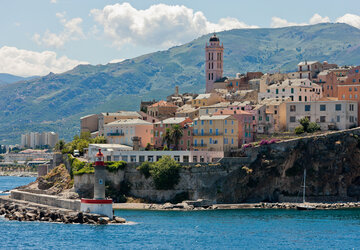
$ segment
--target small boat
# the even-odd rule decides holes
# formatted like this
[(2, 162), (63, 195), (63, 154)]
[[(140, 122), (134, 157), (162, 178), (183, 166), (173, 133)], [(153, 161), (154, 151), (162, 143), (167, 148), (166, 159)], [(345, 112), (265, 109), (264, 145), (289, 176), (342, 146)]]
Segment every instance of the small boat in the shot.
[(304, 177), (303, 194), (303, 203), (299, 205), (297, 205), (297, 209), (300, 210), (315, 210), (315, 207), (309, 204), (306, 204), (305, 197), (306, 180), (306, 169), (304, 169)]

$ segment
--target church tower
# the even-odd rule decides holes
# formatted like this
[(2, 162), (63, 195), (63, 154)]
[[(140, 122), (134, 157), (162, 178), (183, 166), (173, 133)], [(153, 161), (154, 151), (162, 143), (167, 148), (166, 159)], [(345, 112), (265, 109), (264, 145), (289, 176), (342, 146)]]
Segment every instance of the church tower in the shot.
[(223, 44), (220, 45), (220, 41), (216, 34), (215, 34), (210, 38), (209, 43), (210, 44), (206, 43), (205, 52), (206, 63), (205, 66), (206, 90), (206, 93), (211, 93), (214, 88), (214, 82), (217, 80), (221, 79), (223, 75)]

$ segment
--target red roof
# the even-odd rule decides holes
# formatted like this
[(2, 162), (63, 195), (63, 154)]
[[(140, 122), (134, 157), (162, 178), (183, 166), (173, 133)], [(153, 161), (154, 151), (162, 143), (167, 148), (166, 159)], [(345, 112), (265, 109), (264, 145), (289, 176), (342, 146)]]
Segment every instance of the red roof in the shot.
[(177, 106), (171, 103), (167, 102), (163, 100), (160, 101), (156, 103), (151, 105), (150, 107), (177, 107)]

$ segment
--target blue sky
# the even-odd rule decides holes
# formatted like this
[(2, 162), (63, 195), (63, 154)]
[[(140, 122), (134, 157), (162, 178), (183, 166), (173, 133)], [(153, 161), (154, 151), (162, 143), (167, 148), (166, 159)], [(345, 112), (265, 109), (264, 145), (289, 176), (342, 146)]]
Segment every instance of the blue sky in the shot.
[(282, 0), (261, 0), (257, 1), (225, 0), (218, 1), (200, 0), (165, 0), (161, 1), (149, 0), (123, 1), (101, 0), (13, 0), (2, 2), (0, 10), (0, 24), (2, 35), (0, 42), (0, 72), (26, 76), (31, 75), (45, 75), (51, 71), (57, 73), (68, 70), (80, 63), (103, 64), (137, 56), (187, 42), (207, 33), (235, 28), (264, 28), (314, 24), (321, 22), (345, 22), (360, 29), (360, 6), (358, 0), (316, 0), (288, 1)]

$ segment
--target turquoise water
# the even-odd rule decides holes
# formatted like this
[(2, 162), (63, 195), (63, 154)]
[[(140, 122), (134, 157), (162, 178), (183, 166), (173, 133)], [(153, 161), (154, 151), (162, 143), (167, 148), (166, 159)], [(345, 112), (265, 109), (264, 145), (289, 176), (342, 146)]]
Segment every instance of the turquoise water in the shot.
[(7, 221), (0, 217), (0, 248), (47, 249), (51, 248), (60, 249), (80, 248), (85, 249), (138, 249), (142, 248), (159, 249), (201, 249), (276, 248), (288, 249), (289, 248), (343, 249), (360, 248), (360, 210), (353, 210), (311, 211), (279, 210), (238, 210), (216, 211), (193, 211), (189, 212), (169, 211), (140, 211), (118, 210), (114, 213), (136, 223), (128, 225), (109, 225), (105, 226), (53, 224), (49, 223)]
[(25, 185), (36, 180), (36, 178), (34, 177), (22, 177), (4, 176), (0, 176), (0, 191), (3, 191), (10, 190), (16, 187)]

